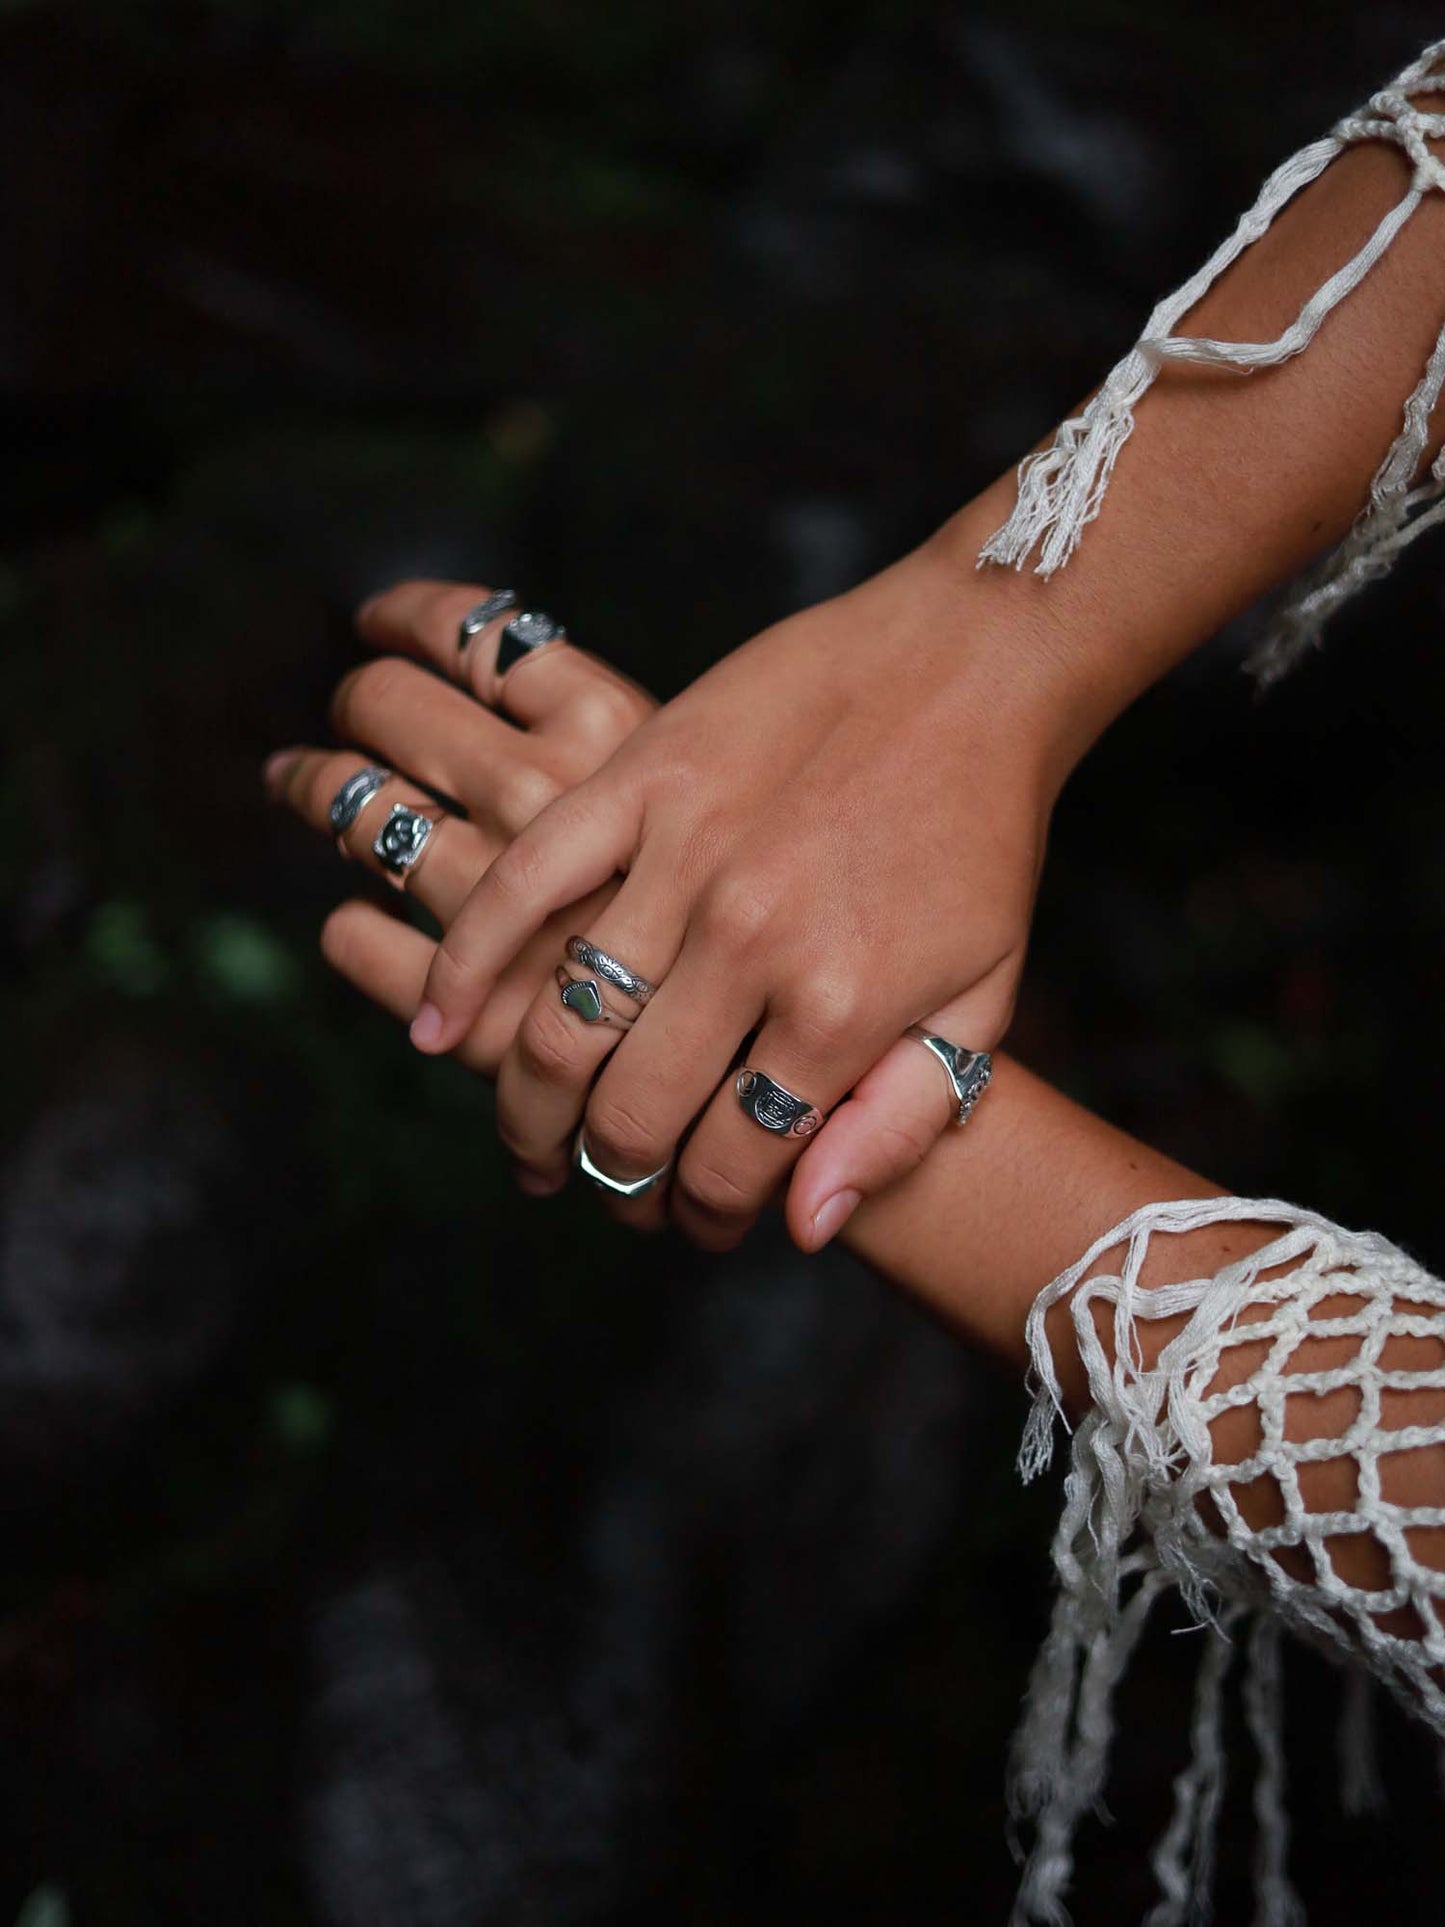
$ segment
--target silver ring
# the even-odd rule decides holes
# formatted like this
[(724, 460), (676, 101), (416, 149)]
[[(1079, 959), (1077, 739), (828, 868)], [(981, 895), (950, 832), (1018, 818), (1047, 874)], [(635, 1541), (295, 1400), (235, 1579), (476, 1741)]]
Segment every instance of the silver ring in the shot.
[(514, 589), (495, 590), (471, 609), (461, 620), (458, 630), (458, 651), (464, 651), (480, 631), (502, 613), (517, 606), (519, 598)]
[(405, 804), (397, 803), (392, 806), (373, 843), (373, 852), (389, 880), (399, 889), (404, 889), (410, 874), (417, 866), (435, 834), (438, 821)]
[(579, 1130), (574, 1151), (575, 1161), (585, 1175), (601, 1188), (620, 1196), (629, 1198), (642, 1195), (662, 1181), (673, 1167), (671, 1158), (656, 1171), (635, 1181), (625, 1182), (612, 1177), (594, 1163), (587, 1149), (584, 1130)]
[(350, 828), (366, 805), (391, 778), (392, 772), (381, 765), (367, 765), (357, 771), (343, 782), (330, 803), (328, 814), (331, 831), (339, 838)]
[(824, 1122), (821, 1112), (806, 1099), (796, 1096), (754, 1067), (746, 1067), (738, 1073), (735, 1086), (739, 1103), (745, 1114), (764, 1129), (775, 1134), (802, 1137), (812, 1136)]
[(512, 617), (504, 626), (498, 645), (495, 673), (499, 680), (523, 660), (553, 643), (565, 641), (567, 636), (566, 628), (553, 617), (541, 611), (525, 610)]
[(967, 1123), (979, 1099), (991, 1080), (993, 1063), (989, 1052), (970, 1050), (914, 1024), (907, 1029), (905, 1036), (919, 1042), (942, 1065), (948, 1077), (952, 1094), (958, 1105), (957, 1123), (961, 1127)]
[(655, 992), (656, 986), (611, 955), (597, 948), (580, 935), (572, 935), (566, 941), (567, 955), (597, 977), (602, 978), (641, 1007), (645, 1007)]
[(592, 976), (580, 978), (571, 975), (565, 966), (558, 965), (555, 974), (562, 1004), (589, 1025), (601, 1024), (624, 1030), (630, 1029), (635, 1019), (614, 1010), (605, 1002), (599, 983)]

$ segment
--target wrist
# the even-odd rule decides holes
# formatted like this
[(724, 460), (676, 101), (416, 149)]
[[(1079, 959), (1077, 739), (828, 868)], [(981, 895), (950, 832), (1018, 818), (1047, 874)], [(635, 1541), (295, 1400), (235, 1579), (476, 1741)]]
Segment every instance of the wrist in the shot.
[(1096, 740), (1132, 702), (1195, 647), (1209, 630), (1195, 619), (1194, 599), (1185, 593), (1156, 594), (1157, 554), (1134, 554), (1116, 541), (1099, 541), (1048, 580), (1026, 570), (978, 564), (979, 551), (1013, 508), (1016, 484), (1012, 470), (957, 511), (916, 553), (952, 578), (960, 623), (967, 629), (970, 651), (996, 664), (1000, 677), (1009, 677), (1035, 720), (1045, 761), (1060, 785)]

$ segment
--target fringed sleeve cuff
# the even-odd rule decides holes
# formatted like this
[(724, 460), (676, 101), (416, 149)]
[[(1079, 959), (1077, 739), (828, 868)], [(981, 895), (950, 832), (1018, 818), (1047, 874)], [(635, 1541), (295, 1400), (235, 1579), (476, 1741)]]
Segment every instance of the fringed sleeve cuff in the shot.
[[(1027, 1479), (1047, 1466), (1062, 1405), (1044, 1317), (1066, 1302), (1091, 1401), (1071, 1441), (1062, 1515), (1052, 1550), (1059, 1585), (1050, 1632), (1036, 1662), (1012, 1759), (1011, 1811), (1032, 1830), (1014, 1923), (1063, 1923), (1077, 1821), (1102, 1798), (1113, 1727), (1112, 1697), (1156, 1598), (1180, 1593), (1202, 1637), (1189, 1762), (1175, 1783), (1173, 1815), (1152, 1861), (1161, 1893), (1146, 1927), (1176, 1927), (1207, 1916), (1215, 1828), (1224, 1786), (1221, 1708), (1237, 1646), (1244, 1647), (1243, 1711), (1256, 1751), (1257, 1919), (1262, 1927), (1291, 1927), (1303, 1916), (1288, 1878), (1278, 1639), (1287, 1628), (1350, 1666), (1343, 1790), (1347, 1806), (1367, 1804), (1376, 1785), (1367, 1742), (1371, 1675), (1445, 1739), (1445, 1574), (1430, 1559), (1445, 1521), (1438, 1457), (1405, 1462), (1445, 1444), (1445, 1419), (1418, 1424), (1422, 1394), (1445, 1389), (1445, 1285), (1380, 1236), (1352, 1232), (1278, 1200), (1220, 1198), (1149, 1205), (1112, 1230), (1039, 1295), (1027, 1325), (1034, 1399), (1019, 1462)], [(1213, 1276), (1146, 1290), (1139, 1282), (1152, 1241), (1225, 1220), (1253, 1222), (1280, 1235)], [(1326, 1434), (1291, 1422), (1288, 1402), (1345, 1390), (1351, 1416)], [(1216, 1421), (1244, 1411), (1249, 1454), (1220, 1453)], [(1271, 1523), (1247, 1521), (1238, 1495), (1272, 1481)], [(1150, 1359), (1149, 1325), (1183, 1317), (1183, 1327)], [(1337, 1499), (1321, 1510), (1319, 1468), (1343, 1460), (1351, 1476), (1325, 1482)], [(1445, 1397), (1426, 1399), (1429, 1409), (1445, 1416)]]
[[(1132, 430), (1138, 403), (1167, 363), (1228, 368), (1245, 373), (1278, 365), (1308, 348), (1325, 319), (1356, 288), (1389, 247), (1429, 192), (1445, 189), (1445, 168), (1427, 143), (1445, 136), (1445, 115), (1425, 114), (1413, 102), (1421, 95), (1445, 90), (1445, 41), (1434, 43), (1386, 89), (1276, 169), (1234, 231), (1192, 278), (1153, 309), (1141, 337), (1078, 416), (1063, 422), (1050, 446), (1029, 456), (1019, 467), (1017, 501), (1011, 516), (984, 545), (977, 561), (1021, 568), (1035, 555), (1034, 572), (1046, 578), (1070, 559), (1086, 527), (1098, 514), (1118, 457)], [(1366, 141), (1385, 141), (1402, 149), (1413, 169), (1409, 188), (1357, 253), (1310, 295), (1292, 324), (1271, 342), (1235, 342), (1179, 335), (1176, 326), (1242, 252), (1265, 233), (1280, 210), (1348, 147)], [(1251, 663), (1263, 682), (1273, 681), (1315, 642), (1333, 611), (1366, 583), (1386, 573), (1403, 547), (1445, 515), (1445, 450), (1417, 485), (1432, 413), (1445, 381), (1444, 329), (1405, 408), (1401, 429), (1372, 481), (1367, 503), (1344, 541), (1300, 580)]]

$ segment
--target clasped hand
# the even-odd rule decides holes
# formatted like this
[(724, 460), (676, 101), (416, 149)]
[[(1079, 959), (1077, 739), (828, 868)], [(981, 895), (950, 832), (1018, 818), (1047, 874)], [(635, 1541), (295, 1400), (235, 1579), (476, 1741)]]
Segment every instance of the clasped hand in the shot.
[[(473, 585), (409, 582), (372, 599), (358, 617), (363, 641), (388, 655), (351, 674), (332, 706), (337, 731), (399, 772), (393, 799), (428, 804), (416, 787), (457, 797), (469, 820), (442, 823), (413, 888), (444, 926), (437, 946), (368, 905), (347, 905), (327, 923), (326, 954), (370, 995), (408, 1017), (419, 1049), (455, 1052), (497, 1076), (499, 1128), (526, 1190), (545, 1194), (563, 1184), (580, 1124), (594, 1163), (624, 1182), (676, 1161), (669, 1186), (612, 1206), (636, 1224), (658, 1223), (667, 1211), (702, 1246), (731, 1246), (789, 1177), (789, 1229), (806, 1250), (827, 1242), (857, 1203), (916, 1165), (957, 1113), (940, 1067), (902, 1035), (915, 1022), (975, 1049), (996, 1044), (1012, 1012), (1050, 810), (1069, 760), (1049, 719), (1057, 706), (1049, 642), (1007, 615), (1005, 596), (980, 595), (937, 540), (844, 596), (794, 616), (752, 639), (664, 707), (578, 647), (555, 644), (497, 675), (498, 621), (459, 650), (458, 624), (486, 592)], [(553, 973), (576, 932), (658, 986), (631, 1026), (586, 1023), (562, 1003)], [(732, 1074), (743, 1058), (828, 1117), (809, 1142), (762, 1131), (738, 1104)], [(365, 757), (306, 751), (273, 758), (272, 784), (321, 828), (331, 797)], [(359, 830), (346, 841), (370, 861), (371, 837)]]

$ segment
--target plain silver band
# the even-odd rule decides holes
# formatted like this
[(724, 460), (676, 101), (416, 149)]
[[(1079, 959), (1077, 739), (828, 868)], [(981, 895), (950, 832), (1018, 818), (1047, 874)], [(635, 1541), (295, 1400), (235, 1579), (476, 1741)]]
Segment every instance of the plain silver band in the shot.
[(566, 941), (566, 954), (592, 974), (603, 979), (641, 1007), (645, 1007), (655, 993), (656, 986), (611, 955), (597, 948), (580, 935), (572, 935)]
[(671, 1158), (656, 1171), (635, 1181), (627, 1182), (612, 1177), (594, 1163), (588, 1152), (585, 1139), (585, 1128), (578, 1131), (574, 1154), (575, 1162), (586, 1176), (601, 1188), (621, 1197), (630, 1198), (642, 1195), (660, 1183), (668, 1174), (673, 1166)]
[(737, 1075), (735, 1089), (740, 1107), (748, 1117), (766, 1131), (777, 1135), (809, 1137), (820, 1128), (824, 1120), (821, 1112), (807, 1100), (797, 1096), (754, 1067), (744, 1067)]
[(990, 1082), (992, 1074), (992, 1059), (988, 1051), (973, 1051), (914, 1024), (904, 1034), (920, 1044), (941, 1064), (948, 1078), (952, 1096), (958, 1107), (957, 1123), (960, 1127), (967, 1123), (979, 1099)]
[(501, 588), (492, 592), (478, 603), (462, 618), (458, 628), (458, 650), (462, 654), (482, 631), (500, 616), (518, 608), (520, 599), (516, 591)]
[(343, 856), (349, 855), (341, 841), (345, 834), (355, 823), (369, 804), (392, 777), (392, 772), (384, 766), (371, 764), (360, 768), (339, 787), (328, 808), (328, 822)]
[[(561, 1000), (565, 1008), (589, 1025), (608, 1025), (625, 1031), (631, 1028), (635, 1019), (613, 1009), (603, 999), (600, 986), (593, 977), (574, 977), (564, 965), (559, 965), (554, 974)], [(568, 1000), (567, 991), (575, 986), (581, 989), (590, 989), (595, 1010), (591, 1013), (580, 1005), (584, 999)]]

